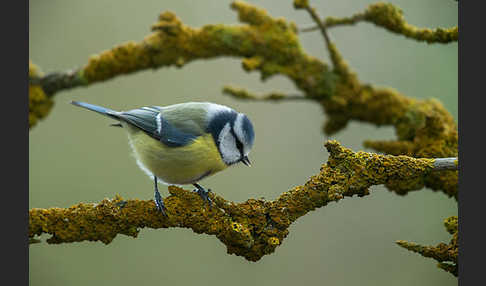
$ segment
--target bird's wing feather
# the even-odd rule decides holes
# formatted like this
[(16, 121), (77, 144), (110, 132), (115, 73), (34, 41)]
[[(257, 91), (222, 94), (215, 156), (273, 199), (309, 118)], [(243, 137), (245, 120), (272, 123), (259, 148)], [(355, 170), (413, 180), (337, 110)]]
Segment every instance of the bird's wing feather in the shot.
[(153, 109), (142, 107), (144, 108), (140, 108), (122, 112), (119, 115), (120, 118), (146, 132), (150, 135), (156, 135), (158, 132), (158, 128), (156, 118), (159, 112)]
[(172, 124), (161, 115), (159, 107), (141, 107), (143, 108), (134, 109), (129, 111), (121, 112), (118, 116), (125, 121), (137, 127), (152, 137), (160, 141), (170, 147), (177, 147), (184, 146), (190, 143), (199, 136), (181, 130)]

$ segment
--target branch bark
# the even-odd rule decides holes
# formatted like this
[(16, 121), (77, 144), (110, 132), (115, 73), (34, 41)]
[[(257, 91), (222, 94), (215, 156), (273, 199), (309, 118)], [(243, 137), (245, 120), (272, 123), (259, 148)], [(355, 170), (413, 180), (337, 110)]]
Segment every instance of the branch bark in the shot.
[(456, 158), (436, 158), (434, 162), (434, 170), (458, 170), (458, 159)]
[(189, 228), (196, 232), (215, 236), (226, 245), (228, 253), (242, 256), (251, 261), (257, 261), (265, 255), (273, 253), (289, 233), (288, 228), (295, 220), (313, 210), (324, 206), (331, 202), (355, 195), (364, 196), (369, 194), (369, 186), (384, 184), (390, 189), (397, 188), (411, 190), (423, 187), (423, 180), (437, 169), (434, 159), (419, 159), (403, 156), (380, 155), (366, 152), (355, 152), (343, 147), (336, 141), (328, 141), (325, 145), (330, 154), (328, 162), (322, 165), (319, 174), (311, 177), (304, 185), (298, 186), (282, 194), (275, 201), (270, 201), (250, 199), (243, 203), (230, 202), (219, 196), (211, 193), (211, 198), (215, 203), (211, 209), (197, 194), (174, 186), (169, 187), (170, 196), (163, 200), (167, 208), (168, 217), (161, 216), (152, 200), (124, 200), (118, 196), (112, 200), (106, 199), (97, 204), (80, 203), (69, 208), (33, 209), (29, 210), (29, 238), (34, 241), (35, 237), (45, 233), (52, 234), (47, 243), (60, 243), (86, 241), (99, 241), (108, 244), (119, 234), (137, 237), (140, 228), (163, 228), (180, 227)]
[(453, 216), (444, 220), (444, 224), (447, 230), (452, 236), (451, 240), (448, 244), (440, 243), (435, 246), (423, 246), (419, 244), (402, 240), (395, 241), (398, 245), (408, 250), (419, 254), (425, 257), (433, 258), (434, 260), (438, 261), (438, 267), (445, 271), (449, 272), (455, 276), (458, 276), (458, 216)]

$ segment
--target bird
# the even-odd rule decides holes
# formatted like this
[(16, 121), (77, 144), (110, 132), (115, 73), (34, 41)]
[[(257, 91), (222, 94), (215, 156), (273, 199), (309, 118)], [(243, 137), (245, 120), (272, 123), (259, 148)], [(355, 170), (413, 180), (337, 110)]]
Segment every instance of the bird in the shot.
[(159, 181), (168, 185), (187, 185), (191, 184), (195, 187), (194, 191), (211, 207), (212, 203), (208, 195), (211, 190), (207, 190), (199, 184), (201, 180), (238, 163), (242, 163), (250, 167), (251, 163), (248, 156), (253, 146), (255, 135), (252, 123), (246, 115), (238, 112), (228, 106), (207, 102), (188, 102), (164, 106), (147, 106), (126, 111), (118, 111), (84, 102), (72, 101), (73, 105), (93, 111), (116, 120), (111, 126), (120, 127), (126, 130), (129, 143), (139, 168), (154, 180), (154, 201), (158, 211), (167, 217), (167, 210), (157, 186)]

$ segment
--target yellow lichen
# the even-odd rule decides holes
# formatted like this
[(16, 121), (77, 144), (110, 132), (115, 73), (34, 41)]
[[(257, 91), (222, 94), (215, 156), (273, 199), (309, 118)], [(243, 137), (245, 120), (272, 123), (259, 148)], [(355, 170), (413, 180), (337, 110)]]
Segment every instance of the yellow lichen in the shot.
[(280, 244), (280, 240), (276, 237), (270, 237), (268, 240), (268, 244), (273, 245), (278, 245)]
[(441, 243), (435, 246), (423, 246), (412, 242), (408, 242), (403, 240), (396, 241), (397, 244), (406, 249), (410, 251), (418, 253), (423, 256), (432, 258), (439, 262), (437, 266), (445, 271), (449, 272), (455, 276), (458, 276), (458, 220), (456, 215), (451, 217), (447, 218), (444, 222), (446, 228), (449, 233), (452, 234), (452, 238), (449, 244)]
[(263, 80), (277, 74), (284, 74), (293, 79), (297, 85), (311, 95), (322, 97), (331, 96), (333, 83), (327, 65), (303, 52), (297, 37), (295, 24), (280, 18), (273, 18), (264, 10), (240, 1), (236, 1), (230, 6), (237, 11), (240, 21), (249, 24), (238, 26), (214, 25), (207, 25), (200, 28), (192, 28), (185, 25), (171, 12), (165, 12), (160, 15), (159, 21), (152, 26), (153, 33), (148, 36), (140, 43), (130, 42), (120, 45), (91, 57), (88, 63), (82, 70), (83, 78), (89, 83), (105, 80), (123, 74), (130, 73), (146, 69), (153, 69), (165, 66), (174, 66), (181, 67), (194, 60), (227, 56), (237, 56), (244, 57), (242, 66), (249, 71), (254, 70), (260, 71)]
[(454, 233), (458, 232), (458, 217), (456, 216), (452, 216), (444, 220), (444, 224), (446, 228), (446, 229), (450, 234), (454, 234)]
[(274, 101), (278, 101), (288, 99), (304, 99), (304, 97), (302, 96), (289, 96), (279, 92), (272, 92), (266, 95), (261, 96), (253, 94), (246, 90), (247, 89), (238, 88), (230, 86), (224, 86), (222, 92), (235, 98), (246, 100), (260, 100), (265, 101), (269, 100)]
[(242, 64), (243, 68), (247, 71), (251, 71), (256, 69), (260, 67), (262, 65), (263, 61), (264, 60), (260, 57), (253, 57), (251, 58), (246, 58), (242, 60)]
[(164, 199), (168, 216), (162, 216), (157, 210), (153, 201), (125, 200), (118, 195), (113, 200), (106, 199), (97, 204), (79, 204), (66, 209), (57, 208), (45, 209), (30, 209), (29, 214), (29, 239), (46, 232), (52, 234), (47, 243), (59, 243), (89, 240), (109, 243), (119, 234), (136, 237), (142, 227), (159, 228), (178, 227), (191, 228), (194, 232), (214, 235), (227, 246), (227, 252), (242, 256), (251, 261), (258, 261), (262, 256), (272, 253), (288, 234), (288, 228), (296, 219), (317, 208), (324, 206), (333, 201), (338, 201), (346, 196), (363, 196), (369, 194), (369, 187), (373, 185), (397, 183), (401, 181), (400, 187), (415, 187), (405, 182), (415, 181), (428, 176), (433, 168), (433, 159), (417, 159), (404, 156), (381, 155), (362, 152), (355, 152), (343, 147), (337, 141), (327, 141), (326, 146), (330, 154), (329, 161), (321, 167), (319, 174), (313, 176), (304, 185), (296, 187), (284, 193), (275, 201), (270, 201), (250, 199), (237, 205), (211, 193), (209, 194), (215, 205), (211, 207), (195, 193), (173, 186), (169, 187), (170, 196)]
[(382, 2), (372, 4), (367, 8), (364, 14), (364, 19), (377, 25), (385, 28), (391, 31), (419, 41), (425, 41), (429, 43), (448, 43), (452, 41), (457, 41), (458, 37), (458, 27), (448, 28), (449, 29), (438, 28), (433, 30), (425, 28), (418, 28), (407, 23), (404, 18), (402, 10), (390, 3), (380, 3)]
[[(46, 117), (49, 113), (54, 104), (53, 100), (47, 96), (40, 85), (34, 85), (29, 83), (29, 128), (31, 128), (40, 120)], [(29, 78), (37, 78), (42, 77), (42, 73), (36, 65), (29, 61)]]
[[(385, 3), (379, 2), (369, 5), (365, 11), (360, 13), (357, 13), (349, 17), (344, 17), (340, 18), (334, 17), (328, 17), (323, 21), (326, 28), (343, 25), (353, 25), (361, 21), (367, 21), (394, 33), (400, 34), (406, 37), (419, 41), (425, 41), (428, 43), (448, 43), (458, 41), (458, 27), (429, 29), (430, 28), (418, 28), (406, 22), (401, 9), (390, 3)], [(303, 31), (308, 31), (317, 30), (318, 26), (303, 29)]]
[(293, 3), (294, 7), (297, 9), (301, 9), (305, 8), (309, 6), (309, 1), (307, 0), (294, 0)]

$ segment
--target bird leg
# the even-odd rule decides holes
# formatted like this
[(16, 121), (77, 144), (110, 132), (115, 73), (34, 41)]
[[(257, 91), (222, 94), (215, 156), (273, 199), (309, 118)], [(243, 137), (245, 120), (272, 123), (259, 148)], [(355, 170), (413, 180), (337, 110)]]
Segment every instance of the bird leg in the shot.
[(154, 200), (158, 211), (159, 210), (164, 216), (167, 216), (166, 211), (167, 210), (164, 204), (161, 196), (158, 190), (157, 182), (157, 178), (154, 174), (155, 192), (155, 196)]
[(212, 206), (212, 202), (208, 195), (211, 190), (209, 189), (207, 190), (203, 188), (203, 187), (196, 183), (192, 184), (197, 188), (193, 191), (197, 193), (198, 193), (201, 198), (205, 201), (208, 202), (210, 207)]

